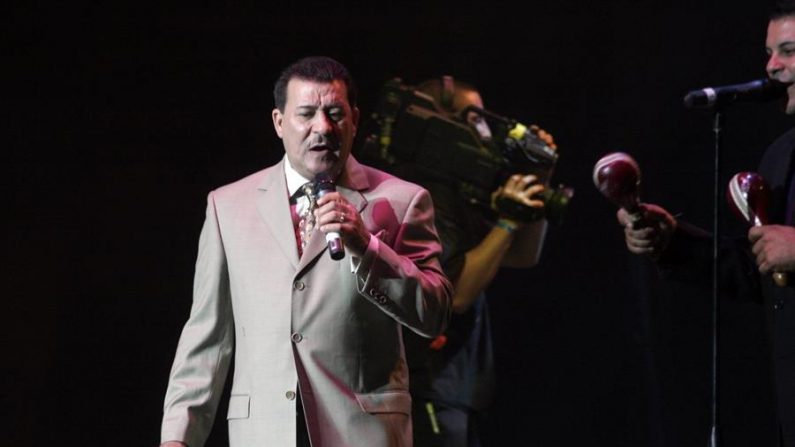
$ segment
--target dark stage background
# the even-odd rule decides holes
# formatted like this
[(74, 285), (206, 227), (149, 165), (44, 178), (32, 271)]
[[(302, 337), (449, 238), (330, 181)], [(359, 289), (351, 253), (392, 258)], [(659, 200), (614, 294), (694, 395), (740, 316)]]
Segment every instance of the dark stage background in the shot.
[[(125, 446), (155, 445), (158, 441), (162, 399), (177, 338), (190, 306), (193, 266), (208, 191), (275, 162), (283, 153), (270, 121), (272, 84), (282, 67), (305, 54), (327, 54), (347, 64), (360, 84), (363, 117), (371, 112), (381, 84), (396, 75), (411, 83), (447, 73), (479, 85), (488, 108), (527, 123), (538, 123), (555, 135), (562, 153), (555, 180), (575, 186), (577, 192), (564, 226), (550, 230), (541, 265), (531, 271), (503, 271), (491, 292), (499, 377), (498, 398), (486, 429), (490, 445), (575, 446), (706, 446), (708, 433), (709, 299), (656, 284), (647, 265), (626, 253), (613, 208), (591, 185), (591, 166), (604, 153), (620, 150), (632, 153), (643, 169), (643, 200), (661, 203), (707, 228), (711, 222), (711, 115), (683, 109), (680, 99), (691, 88), (740, 82), (763, 76), (767, 4), (759, 2), (621, 0), (589, 3), (566, 0), (510, 6), (487, 1), (476, 5), (422, 2), (393, 6), (378, 2), (355, 8), (331, 2), (194, 5), (187, 7), (131, 2), (33, 2), (4, 8), (6, 52), (2, 181), (6, 204), (2, 280), (5, 286), (3, 388), (6, 429), (0, 444), (14, 446), (111, 444)], [(761, 308), (753, 302), (725, 302), (721, 322), (721, 410), (723, 446), (769, 445), (772, 398)], [(726, 116), (724, 182), (737, 171), (754, 169), (765, 146), (791, 124), (776, 104), (735, 106)], [(225, 445), (225, 425), (221, 415), (209, 446)], [(726, 216), (732, 231), (743, 230)]]

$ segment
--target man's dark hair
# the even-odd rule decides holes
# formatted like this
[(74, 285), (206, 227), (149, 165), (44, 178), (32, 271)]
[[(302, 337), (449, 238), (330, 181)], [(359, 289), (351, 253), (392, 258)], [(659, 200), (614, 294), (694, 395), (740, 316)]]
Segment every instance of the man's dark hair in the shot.
[[(441, 106), (444, 110), (459, 119), (466, 119), (462, 114), (464, 109), (468, 104), (464, 104), (464, 95), (469, 92), (479, 92), (472, 84), (447, 76), (441, 77), (427, 80), (419, 84), (416, 89), (421, 92), (431, 96), (436, 104)], [(445, 83), (451, 81), (448, 85)]]
[(791, 0), (779, 0), (771, 13), (769, 19), (774, 20), (780, 19), (786, 17), (795, 17), (795, 1)]
[(335, 60), (328, 57), (318, 56), (311, 56), (300, 59), (286, 68), (281, 74), (275, 83), (273, 92), (275, 105), (279, 110), (283, 112), (287, 99), (287, 86), (290, 80), (295, 78), (308, 81), (327, 83), (337, 80), (343, 81), (346, 87), (348, 102), (352, 108), (356, 106), (357, 93), (354, 82), (347, 68)]

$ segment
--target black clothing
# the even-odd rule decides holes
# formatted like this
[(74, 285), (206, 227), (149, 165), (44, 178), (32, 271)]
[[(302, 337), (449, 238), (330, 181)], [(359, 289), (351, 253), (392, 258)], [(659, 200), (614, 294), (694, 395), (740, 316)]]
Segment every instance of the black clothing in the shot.
[[(770, 275), (766, 275), (761, 281), (762, 291), (766, 306), (771, 334), (778, 416), (784, 446), (795, 446), (795, 287), (792, 283), (795, 278), (790, 274), (790, 284), (786, 287), (775, 286)], [(795, 221), (795, 208), (793, 204), (795, 200), (791, 195), (795, 173), (795, 129), (792, 129), (775, 141), (766, 152), (760, 164), (760, 173), (767, 181), (772, 190), (770, 215), (771, 223), (792, 225)]]
[[(795, 287), (791, 284), (785, 288), (776, 286), (770, 275), (759, 275), (755, 260), (746, 237), (744, 236), (721, 247), (719, 271), (719, 296), (723, 299), (751, 299), (764, 304), (766, 312), (777, 404), (777, 420), (782, 446), (795, 447)], [(680, 221), (680, 225), (659, 264), (666, 278), (700, 284), (706, 287), (711, 286), (711, 237), (702, 230)], [(793, 225), (795, 208), (791, 192), (795, 170), (795, 128), (781, 136), (767, 149), (759, 166), (759, 172), (771, 188), (770, 207), (767, 212), (771, 223)]]
[[(414, 403), (413, 422), (416, 447), (443, 445), (465, 445), (458, 440), (469, 438), (467, 445), (476, 445), (476, 424), (478, 413), (489, 405), (493, 397), (494, 379), (492, 339), (485, 293), (481, 294), (464, 314), (453, 314), (445, 335), (446, 341), (440, 349), (431, 349), (431, 341), (404, 331), (412, 398)], [(441, 263), (448, 277), (455, 283), (464, 266), (466, 252), (478, 245), (490, 230), (492, 224), (487, 211), (471, 205), (465, 201), (453, 182), (445, 181), (406, 165), (394, 170), (395, 174), (428, 189), (434, 202), (435, 222), (443, 247)], [(429, 411), (425, 405), (430, 402), (433, 408), (441, 434), (433, 434)]]

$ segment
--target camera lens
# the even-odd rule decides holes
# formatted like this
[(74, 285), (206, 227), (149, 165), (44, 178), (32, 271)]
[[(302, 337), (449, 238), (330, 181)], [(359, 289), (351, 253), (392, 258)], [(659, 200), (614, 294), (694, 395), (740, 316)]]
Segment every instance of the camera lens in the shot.
[(547, 196), (544, 199), (545, 204), (544, 209), (545, 216), (550, 223), (556, 225), (560, 225), (562, 222), (570, 201), (574, 194), (574, 189), (571, 187), (561, 185), (558, 189), (549, 189), (541, 193)]

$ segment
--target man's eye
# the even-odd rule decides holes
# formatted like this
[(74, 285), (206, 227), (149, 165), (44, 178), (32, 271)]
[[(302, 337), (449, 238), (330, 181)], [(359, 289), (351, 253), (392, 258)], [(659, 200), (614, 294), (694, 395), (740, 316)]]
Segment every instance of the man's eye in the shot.
[[(791, 45), (789, 45), (785, 46), (779, 47), (778, 52), (780, 56), (790, 56), (795, 55), (795, 46)], [(768, 51), (768, 54), (773, 53), (770, 51)]]
[(343, 119), (345, 115), (342, 111), (330, 111), (328, 115), (333, 121), (337, 122)]
[(486, 121), (480, 116), (478, 115), (475, 116), (470, 116), (469, 119), (469, 124), (473, 126), (477, 126), (480, 125)]

